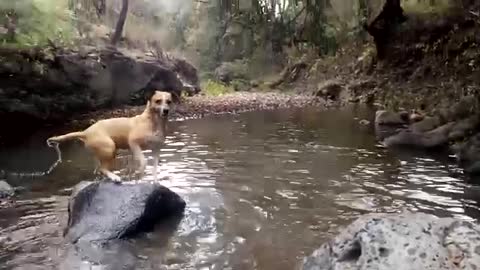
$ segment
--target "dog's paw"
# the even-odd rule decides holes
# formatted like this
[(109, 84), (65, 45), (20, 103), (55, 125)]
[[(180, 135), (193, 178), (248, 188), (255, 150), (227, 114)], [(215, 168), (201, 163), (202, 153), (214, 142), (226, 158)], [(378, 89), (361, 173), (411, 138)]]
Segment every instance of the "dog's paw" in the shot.
[(117, 175), (112, 175), (114, 174), (110, 175), (110, 176), (109, 178), (114, 182), (119, 183), (123, 182), (121, 180), (121, 177)]

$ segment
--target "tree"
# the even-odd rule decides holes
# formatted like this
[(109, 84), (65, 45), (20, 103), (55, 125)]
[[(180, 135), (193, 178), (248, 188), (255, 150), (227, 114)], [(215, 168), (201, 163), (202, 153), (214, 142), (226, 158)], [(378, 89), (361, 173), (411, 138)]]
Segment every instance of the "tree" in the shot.
[(120, 40), (122, 35), (124, 26), (127, 18), (128, 12), (129, 0), (123, 0), (122, 3), (122, 8), (116, 25), (114, 34), (112, 35), (111, 44), (115, 46)]

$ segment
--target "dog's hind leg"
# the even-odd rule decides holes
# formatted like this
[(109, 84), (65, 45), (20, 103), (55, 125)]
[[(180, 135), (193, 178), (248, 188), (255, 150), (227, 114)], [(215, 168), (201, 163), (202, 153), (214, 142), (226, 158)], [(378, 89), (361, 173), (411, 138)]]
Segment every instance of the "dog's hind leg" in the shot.
[(112, 160), (102, 160), (100, 161), (101, 163), (99, 170), (102, 173), (112, 180), (112, 181), (119, 182), (121, 181), (121, 177), (117, 175), (111, 171), (113, 169), (114, 165), (114, 159), (110, 159)]
[(85, 144), (94, 154), (98, 160), (99, 164), (98, 171), (106, 176), (113, 181), (121, 181), (120, 177), (112, 172), (113, 168), (114, 168), (115, 162), (116, 149), (114, 141), (107, 137), (98, 138)]

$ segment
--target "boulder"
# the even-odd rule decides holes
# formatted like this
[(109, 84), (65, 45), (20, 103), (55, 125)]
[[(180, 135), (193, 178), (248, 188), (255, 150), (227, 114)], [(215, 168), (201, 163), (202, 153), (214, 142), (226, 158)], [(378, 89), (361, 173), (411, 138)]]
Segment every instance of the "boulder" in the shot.
[(64, 232), (65, 237), (72, 243), (76, 243), (80, 241), (93, 242), (101, 242), (118, 239), (130, 238), (142, 233), (151, 231), (159, 223), (173, 217), (177, 217), (182, 215), (186, 204), (180, 196), (159, 184), (149, 183), (137, 183), (133, 184), (106, 181), (102, 182), (82, 182), (75, 187), (70, 198), (68, 209), (69, 214), (67, 227)]
[(404, 125), (408, 123), (408, 117), (409, 117), (408, 113), (404, 112), (405, 113), (399, 113), (383, 110), (378, 110), (380, 111), (376, 111), (375, 118), (375, 124), (378, 125)]
[(15, 191), (13, 187), (12, 187), (6, 182), (2, 180), (0, 180), (0, 199), (8, 198), (14, 195), (15, 193)]
[(410, 129), (404, 130), (396, 134), (386, 138), (384, 141), (385, 146), (390, 147), (407, 146), (415, 148), (426, 149), (430, 149), (443, 147), (448, 145), (449, 139), (449, 133), (454, 124), (455, 123), (449, 123), (428, 132), (423, 133), (414, 131)]
[(462, 140), (467, 137), (476, 130), (477, 130), (480, 124), (480, 116), (478, 115), (474, 115), (474, 116), (467, 118), (456, 123), (455, 124), (452, 128), (448, 136), (449, 136), (449, 140), (454, 141), (458, 141)]
[(434, 269), (438, 270), (457, 269), (480, 269), (480, 228), (478, 224), (451, 218), (439, 218), (430, 214), (405, 212), (401, 214), (368, 214), (360, 217), (336, 236), (303, 260), (302, 270), (347, 270), (352, 269), (401, 270)]

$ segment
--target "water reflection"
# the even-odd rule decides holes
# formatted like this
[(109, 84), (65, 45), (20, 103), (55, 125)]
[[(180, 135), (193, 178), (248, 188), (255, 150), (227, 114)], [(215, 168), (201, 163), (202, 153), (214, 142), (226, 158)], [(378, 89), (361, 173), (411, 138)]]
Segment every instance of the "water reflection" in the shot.
[[(347, 224), (360, 214), (372, 212), (395, 212), (407, 209), (466, 219), (474, 219), (480, 216), (478, 190), (451, 176), (457, 168), (448, 160), (433, 158), (422, 153), (394, 152), (378, 147), (373, 130), (358, 124), (358, 119), (374, 117), (370, 111), (353, 109), (323, 112), (310, 108), (299, 110), (284, 110), (273, 112), (259, 112), (213, 117), (174, 123), (160, 158), (159, 178), (162, 183), (181, 195), (187, 202), (186, 215), (172, 238), (166, 240), (160, 230), (134, 242), (141, 269), (292, 269), (304, 255), (309, 253), (340, 227)], [(9, 269), (28, 264), (42, 265), (44, 270), (64, 259), (60, 233), (65, 213), (66, 198), (62, 194), (63, 189), (91, 176), (93, 161), (79, 144), (64, 145), (65, 158), (70, 161), (64, 164), (52, 175), (36, 180), (11, 180), (18, 185), (26, 186), (29, 191), (24, 193), (17, 206), (0, 209), (0, 244), (8, 247), (0, 252), (0, 258)], [(10, 149), (0, 155), (0, 162), (11, 167), (25, 166), (24, 156), (28, 153), (49, 159), (41, 142), (43, 134), (25, 145)], [(119, 157), (119, 173), (127, 173), (128, 155)], [(141, 181), (153, 181), (152, 166), (147, 166), (148, 175)], [(41, 165), (32, 161), (27, 164), (33, 169)]]

